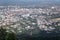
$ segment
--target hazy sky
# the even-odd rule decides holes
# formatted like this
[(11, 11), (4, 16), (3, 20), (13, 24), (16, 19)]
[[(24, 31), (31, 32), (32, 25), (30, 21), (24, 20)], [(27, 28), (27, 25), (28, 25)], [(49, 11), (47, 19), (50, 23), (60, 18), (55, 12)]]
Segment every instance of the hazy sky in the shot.
[(1, 1), (60, 1), (60, 0), (0, 0)]
[(60, 0), (0, 0), (0, 5), (5, 5), (9, 4), (7, 5), (11, 4), (15, 4), (24, 3), (24, 2), (28, 4), (32, 2), (33, 3), (38, 3), (38, 2), (42, 3), (46, 2), (44, 3), (60, 3)]

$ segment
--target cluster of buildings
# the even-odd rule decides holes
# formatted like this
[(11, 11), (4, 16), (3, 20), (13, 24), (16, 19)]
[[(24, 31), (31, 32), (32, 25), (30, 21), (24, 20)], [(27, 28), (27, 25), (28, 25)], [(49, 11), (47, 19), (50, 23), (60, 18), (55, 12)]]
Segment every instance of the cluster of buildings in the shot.
[[(60, 15), (60, 11), (59, 10), (60, 10), (59, 7), (51, 7), (46, 9), (38, 8), (38, 9), (37, 8), (21, 8), (19, 6), (8, 6), (8, 7), (0, 6), (0, 27), (3, 27), (9, 30), (11, 30), (13, 32), (17, 33), (17, 32), (22, 32), (22, 30), (25, 30), (26, 29), (26, 30), (30, 30), (30, 29), (32, 30), (38, 28), (42, 30), (46, 30), (46, 31), (52, 31), (52, 30), (56, 29), (55, 27), (53, 27), (54, 22), (56, 26), (56, 22), (58, 22), (58, 25), (57, 26), (60, 26), (60, 16), (57, 16)], [(54, 19), (57, 18), (57, 19)], [(59, 10), (58, 9), (59, 9)], [(58, 20), (59, 19), (59, 20)], [(36, 31), (37, 31), (37, 30)]]

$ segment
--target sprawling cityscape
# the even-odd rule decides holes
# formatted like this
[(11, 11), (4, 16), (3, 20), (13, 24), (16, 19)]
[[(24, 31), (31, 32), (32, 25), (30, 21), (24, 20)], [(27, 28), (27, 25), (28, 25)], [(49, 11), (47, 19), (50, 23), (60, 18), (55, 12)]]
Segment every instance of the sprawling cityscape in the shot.
[[(20, 6), (0, 6), (0, 27), (2, 27), (8, 30), (6, 31), (9, 32), (9, 31), (12, 32), (17, 33), (15, 34), (22, 33), (24, 32), (25, 34), (25, 32), (30, 35), (37, 34), (38, 34), (40, 30), (44, 30), (48, 33), (49, 33), (54, 30), (57, 29), (60, 31), (60, 27), (59, 29), (60, 25), (60, 8), (57, 6), (53, 7), (55, 6), (48, 8), (43, 9), (41, 8), (36, 9), (38, 8), (20, 8)], [(57, 32), (59, 31), (54, 31)], [(32, 30), (33, 30), (33, 31), (32, 32)]]
[[(59, 37), (60, 39), (60, 7), (58, 3), (59, 2), (58, 0), (56, 4), (54, 3), (56, 5), (50, 4), (52, 3), (47, 4), (49, 1), (46, 2), (46, 5), (43, 0), (44, 5), (43, 3), (42, 5), (40, 4), (39, 6), (39, 2), (38, 4), (39, 0), (38, 1), (38, 2), (36, 2), (36, 0), (34, 1), (35, 3), (32, 2), (32, 0), (31, 1), (31, 4), (28, 3), (28, 5), (29, 6), (25, 5), (27, 4), (27, 1), (26, 3), (26, 4), (25, 3), (24, 5), (25, 1), (23, 4), (19, 5), (16, 4), (20, 3), (18, 1), (15, 5), (13, 4), (14, 5), (9, 5), (9, 3), (12, 4), (8, 1), (9, 2), (7, 7), (6, 5), (7, 5), (6, 3), (3, 7), (3, 5), (1, 6), (2, 1), (1, 0), (0, 7), (0, 39), (3, 40), (60, 40)], [(51, 2), (53, 3), (52, 0)], [(22, 3), (22, 1), (20, 2)], [(34, 5), (35, 4), (37, 5)], [(24, 6), (21, 6), (22, 5)]]

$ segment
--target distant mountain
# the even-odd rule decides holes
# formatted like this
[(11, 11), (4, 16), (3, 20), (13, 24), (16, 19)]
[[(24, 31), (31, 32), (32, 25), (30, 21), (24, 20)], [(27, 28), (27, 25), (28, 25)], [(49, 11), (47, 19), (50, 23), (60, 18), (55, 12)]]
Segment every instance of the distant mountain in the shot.
[(45, 5), (49, 4), (47, 5), (60, 5), (60, 0), (0, 0), (0, 5), (6, 6), (9, 5), (14, 5), (27, 6), (36, 6)]

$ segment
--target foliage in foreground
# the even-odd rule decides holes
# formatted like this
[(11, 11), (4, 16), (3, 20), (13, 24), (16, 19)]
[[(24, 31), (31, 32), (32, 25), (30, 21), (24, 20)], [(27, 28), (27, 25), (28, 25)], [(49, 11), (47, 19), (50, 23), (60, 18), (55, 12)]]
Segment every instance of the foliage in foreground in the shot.
[(17, 40), (17, 38), (15, 34), (13, 33), (6, 32), (6, 29), (0, 28), (0, 40)]
[[(22, 35), (19, 35), (19, 38), (18, 38), (19, 40), (60, 40), (60, 36), (51, 36), (49, 35), (49, 36), (43, 37), (43, 36), (39, 36), (39, 37), (31, 36), (26, 34), (25, 35), (22, 34)], [(6, 32), (6, 29), (0, 28), (0, 40), (17, 40), (17, 38), (16, 35), (14, 33), (8, 33), (8, 32)], [(42, 31), (42, 33), (39, 33), (39, 35), (44, 35), (44, 34), (47, 35), (47, 33), (45, 31)], [(51, 34), (54, 34), (57, 35), (57, 34), (54, 33), (51, 33)], [(59, 34), (59, 33), (58, 33)]]

